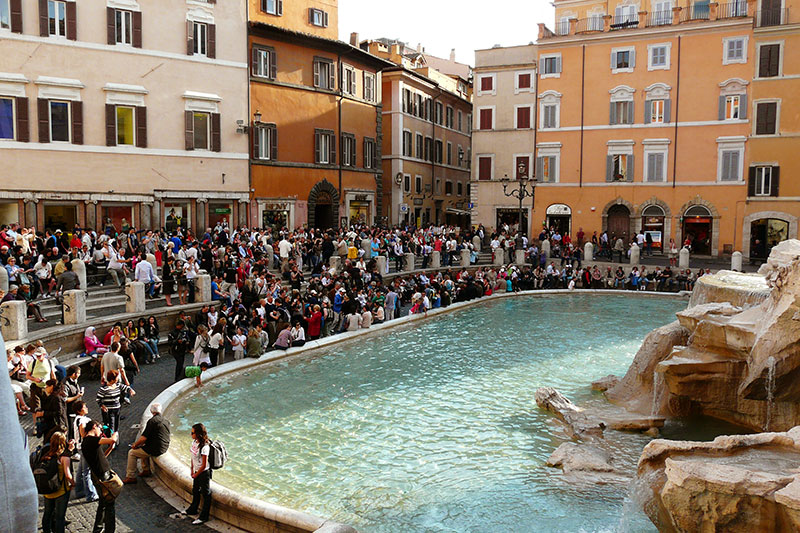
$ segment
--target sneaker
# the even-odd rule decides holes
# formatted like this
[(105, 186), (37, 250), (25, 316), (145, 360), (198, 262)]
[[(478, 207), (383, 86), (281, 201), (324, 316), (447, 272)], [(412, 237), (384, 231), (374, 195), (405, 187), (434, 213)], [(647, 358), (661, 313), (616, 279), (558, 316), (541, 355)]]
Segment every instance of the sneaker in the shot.
[(192, 525), (199, 525), (205, 523), (205, 520), (204, 520), (197, 518), (192, 523)]
[(128, 397), (124, 398), (123, 399), (123, 403), (130, 406), (131, 402), (130, 398), (126, 398)]

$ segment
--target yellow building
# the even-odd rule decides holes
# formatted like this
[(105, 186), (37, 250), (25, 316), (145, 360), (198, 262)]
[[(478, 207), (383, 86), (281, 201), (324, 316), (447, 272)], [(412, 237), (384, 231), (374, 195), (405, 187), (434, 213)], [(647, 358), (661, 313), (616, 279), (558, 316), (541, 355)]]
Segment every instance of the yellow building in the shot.
[[(755, 135), (760, 104), (792, 94), (791, 77), (781, 73), (768, 81), (755, 75), (761, 42), (787, 41), (797, 30), (785, 6), (766, 5), (770, 0), (733, 0), (730, 4), (660, 0), (555, 0), (556, 24), (554, 32), (541, 25), (537, 47), (536, 179), (537, 183), (533, 219), (537, 225), (557, 226), (575, 235), (582, 227), (587, 236), (604, 230), (630, 238), (640, 231), (651, 231), (656, 242), (691, 241), (693, 254), (717, 256), (741, 248), (753, 222), (787, 210), (776, 207), (788, 190), (770, 201), (748, 198), (750, 163), (775, 166), (776, 154), (792, 143), (787, 137), (797, 130), (797, 115), (780, 122), (774, 135)], [(493, 130), (497, 119), (476, 100), (476, 131)], [(476, 152), (474, 168), (494, 166), (489, 155)], [(475, 172), (474, 180), (502, 178), (498, 172)], [(476, 74), (476, 86), (493, 73), (485, 70)], [(796, 222), (785, 234), (797, 236)], [(496, 90), (514, 91), (513, 85)], [(758, 211), (751, 206), (761, 201)]]
[(454, 54), (447, 60), (425, 54), (421, 48), (414, 49), (398, 41), (380, 39), (361, 43), (362, 48), (395, 64), (382, 72), (383, 96), (383, 214), (390, 225), (412, 223), (418, 226), (430, 223), (469, 227), (470, 126), (471, 116), (469, 66), (455, 62)]

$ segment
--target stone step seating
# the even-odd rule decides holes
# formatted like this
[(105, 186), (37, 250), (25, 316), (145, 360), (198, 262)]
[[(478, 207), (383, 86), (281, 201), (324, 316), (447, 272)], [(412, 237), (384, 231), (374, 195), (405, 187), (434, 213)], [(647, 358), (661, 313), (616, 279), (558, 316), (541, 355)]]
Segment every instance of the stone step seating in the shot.
[[(62, 352), (53, 354), (57, 359), (59, 364), (67, 368), (74, 365), (81, 366), (89, 364), (96, 359), (94, 357), (86, 356), (84, 352), (74, 352), (66, 353)], [(159, 351), (162, 352), (167, 344), (168, 337), (167, 333), (162, 333), (159, 338)], [(141, 366), (145, 362), (136, 360)]]

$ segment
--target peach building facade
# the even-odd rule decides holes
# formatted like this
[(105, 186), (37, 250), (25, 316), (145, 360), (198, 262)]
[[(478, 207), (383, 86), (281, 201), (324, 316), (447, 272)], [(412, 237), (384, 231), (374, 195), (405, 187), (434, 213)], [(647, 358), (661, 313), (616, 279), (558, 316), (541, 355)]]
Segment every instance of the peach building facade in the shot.
[(119, 229), (124, 226), (204, 229), (223, 220), (233, 225), (248, 221), (248, 138), (237, 130), (236, 120), (247, 120), (246, 6), (227, 2), (116, 0), (89, 2), (41, 0), (0, 0), (11, 8), (8, 23), (0, 19), (0, 54), (4, 59), (0, 74), (0, 154), (3, 180), (0, 186), (0, 222), (34, 225), (39, 229), (71, 229), (76, 226), (102, 229), (110, 223)]

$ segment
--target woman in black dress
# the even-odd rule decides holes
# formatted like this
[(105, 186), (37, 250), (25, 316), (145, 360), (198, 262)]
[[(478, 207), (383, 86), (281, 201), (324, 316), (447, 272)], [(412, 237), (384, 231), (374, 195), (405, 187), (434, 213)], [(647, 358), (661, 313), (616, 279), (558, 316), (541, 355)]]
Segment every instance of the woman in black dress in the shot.
[(168, 255), (162, 269), (163, 292), (164, 294), (167, 306), (172, 306), (171, 300), (171, 296), (174, 292), (175, 279), (174, 276), (174, 257)]

